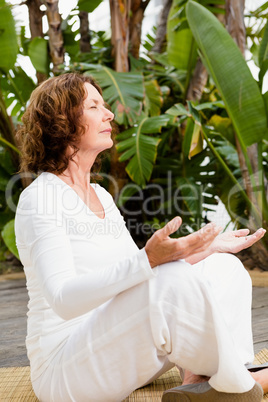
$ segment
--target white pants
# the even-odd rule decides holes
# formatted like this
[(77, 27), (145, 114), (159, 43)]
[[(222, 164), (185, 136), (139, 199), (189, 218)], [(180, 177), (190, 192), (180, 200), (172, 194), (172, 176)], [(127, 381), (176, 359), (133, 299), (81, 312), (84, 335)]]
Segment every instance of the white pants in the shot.
[(232, 392), (246, 392), (254, 386), (254, 380), (243, 365), (254, 360), (251, 326), (251, 279), (239, 260), (231, 254), (215, 254), (193, 266), (181, 261), (164, 264), (156, 268), (157, 276), (124, 292), (85, 316), (85, 320), (77, 327), (69, 338), (55, 364), (51, 364), (44, 374), (32, 384), (40, 400), (44, 402), (117, 402), (121, 401), (137, 388), (149, 382), (175, 365), (198, 374), (209, 376), (211, 386), (219, 391)]

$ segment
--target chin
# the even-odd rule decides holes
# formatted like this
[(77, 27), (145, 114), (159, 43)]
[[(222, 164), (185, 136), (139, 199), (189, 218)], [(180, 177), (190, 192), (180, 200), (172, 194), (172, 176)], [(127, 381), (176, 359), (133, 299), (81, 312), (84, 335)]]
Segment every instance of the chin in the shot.
[(110, 140), (107, 144), (107, 148), (105, 149), (108, 149), (112, 147), (113, 145), (113, 141), (110, 137)]
[(100, 151), (101, 152), (102, 152), (111, 148), (112, 148), (113, 144), (113, 140), (111, 139), (105, 143)]

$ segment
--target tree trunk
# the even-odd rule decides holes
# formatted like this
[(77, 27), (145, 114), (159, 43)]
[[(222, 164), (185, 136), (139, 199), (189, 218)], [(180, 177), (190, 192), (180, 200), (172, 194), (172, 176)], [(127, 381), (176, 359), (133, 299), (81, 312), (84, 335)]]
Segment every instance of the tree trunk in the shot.
[(119, 72), (129, 72), (128, 54), (129, 34), (129, 22), (130, 14), (131, 0), (110, 0), (110, 4), (111, 24), (112, 34), (111, 41), (113, 48), (113, 53), (115, 60), (115, 70)]
[(130, 51), (133, 57), (137, 59), (139, 58), (139, 53), (141, 41), (141, 37), (142, 23), (144, 15), (145, 10), (150, 1), (151, 0), (132, 0), (131, 3), (131, 17), (129, 23), (130, 23), (129, 28), (129, 33)]
[(187, 91), (187, 99), (190, 100), (194, 101), (198, 101), (201, 99), (203, 91), (207, 82), (208, 77), (208, 73), (202, 62), (200, 58), (199, 58), (196, 65), (193, 76), (190, 82), (190, 84)]
[(159, 21), (156, 32), (156, 36), (154, 45), (151, 50), (152, 52), (161, 53), (162, 53), (164, 45), (166, 39), (167, 23), (169, 12), (171, 8), (172, 2), (172, 0), (164, 0), (163, 4), (163, 8), (161, 12)]
[[(39, 37), (43, 38), (43, 31), (42, 18), (44, 14), (44, 12), (40, 10), (41, 2), (40, 0), (27, 0), (26, 2), (27, 8), (28, 6), (29, 23), (31, 35), (31, 39), (34, 39), (35, 37)], [(36, 72), (36, 75), (38, 83), (39, 84), (45, 80), (47, 79), (47, 75), (43, 73), (39, 72)]]
[(50, 55), (52, 60), (53, 66), (53, 72), (56, 73), (60, 72), (59, 66), (64, 63), (64, 56), (63, 37), (61, 29), (61, 17), (59, 13), (58, 6), (58, 0), (44, 0), (44, 4), (46, 5), (46, 13), (48, 21), (49, 29), (48, 33), (49, 35), (49, 41)]
[[(129, 24), (130, 14), (131, 0), (110, 0), (111, 29), (112, 30), (111, 43), (113, 47), (112, 54), (115, 60), (114, 64), (116, 72), (128, 72), (129, 70), (128, 54), (129, 34)], [(123, 164), (118, 161), (118, 154), (114, 145), (111, 150), (110, 155), (110, 174), (116, 182), (117, 189), (115, 190), (114, 185), (110, 180), (109, 185), (109, 191), (113, 197), (116, 197), (115, 191), (119, 191), (120, 192), (127, 180), (127, 175)]]
[(226, 0), (226, 27), (228, 31), (232, 37), (235, 41), (242, 53), (245, 57), (246, 43), (246, 33), (244, 21), (244, 16), (245, 0)]
[(89, 53), (91, 50), (90, 37), (89, 24), (88, 13), (85, 11), (81, 11), (79, 12), (80, 26), (80, 36), (81, 34), (80, 43), (80, 49), (81, 53)]

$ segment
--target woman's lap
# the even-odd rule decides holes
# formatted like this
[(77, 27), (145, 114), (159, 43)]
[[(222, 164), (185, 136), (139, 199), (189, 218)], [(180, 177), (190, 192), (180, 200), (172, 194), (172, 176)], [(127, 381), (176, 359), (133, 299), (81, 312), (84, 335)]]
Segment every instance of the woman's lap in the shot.
[[(158, 275), (153, 279), (121, 293), (109, 302), (90, 313), (69, 338), (62, 351), (61, 356), (56, 365), (50, 367), (42, 380), (41, 401), (62, 401), (120, 401), (136, 388), (141, 386), (159, 374), (177, 364), (185, 368), (193, 369), (193, 364), (198, 360), (199, 364), (195, 365), (199, 374), (213, 373), (217, 368), (218, 361), (214, 359), (213, 345), (216, 341), (213, 326), (213, 314), (207, 304), (216, 302), (219, 312), (226, 316), (227, 326), (232, 325), (237, 313), (245, 303), (250, 304), (248, 294), (250, 283), (238, 261), (232, 256), (216, 255), (194, 266), (181, 262), (168, 263), (156, 268)], [(239, 328), (235, 327), (232, 331), (239, 341), (240, 357), (245, 360), (252, 354), (249, 333), (248, 340), (240, 345), (242, 336)], [(236, 293), (239, 288), (237, 281), (241, 282), (243, 277), (244, 298), (237, 297)], [(228, 301), (237, 303), (240, 308), (234, 309), (226, 308), (224, 301), (229, 296)], [(212, 292), (212, 299), (206, 299), (206, 292)], [(250, 324), (246, 323), (244, 327), (248, 328)], [(244, 313), (239, 315), (244, 320)], [(213, 288), (217, 288), (214, 295)], [(200, 373), (204, 365), (204, 371)]]

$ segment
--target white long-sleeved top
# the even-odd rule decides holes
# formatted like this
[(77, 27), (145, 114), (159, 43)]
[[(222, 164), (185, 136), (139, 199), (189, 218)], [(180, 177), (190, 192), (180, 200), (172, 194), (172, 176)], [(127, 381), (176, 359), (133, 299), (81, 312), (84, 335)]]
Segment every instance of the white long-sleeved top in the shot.
[(70, 334), (84, 318), (91, 311), (125, 290), (154, 276), (144, 249), (139, 250), (127, 230), (124, 220), (108, 192), (97, 184), (92, 184), (105, 212), (104, 220), (97, 217), (86, 205), (73, 189), (55, 175), (44, 172), (28, 187), (21, 194), (16, 212), (15, 225), (16, 240), (19, 253), (25, 271), (29, 296), (26, 346), (31, 365), (32, 380), (38, 378), (59, 352)]

